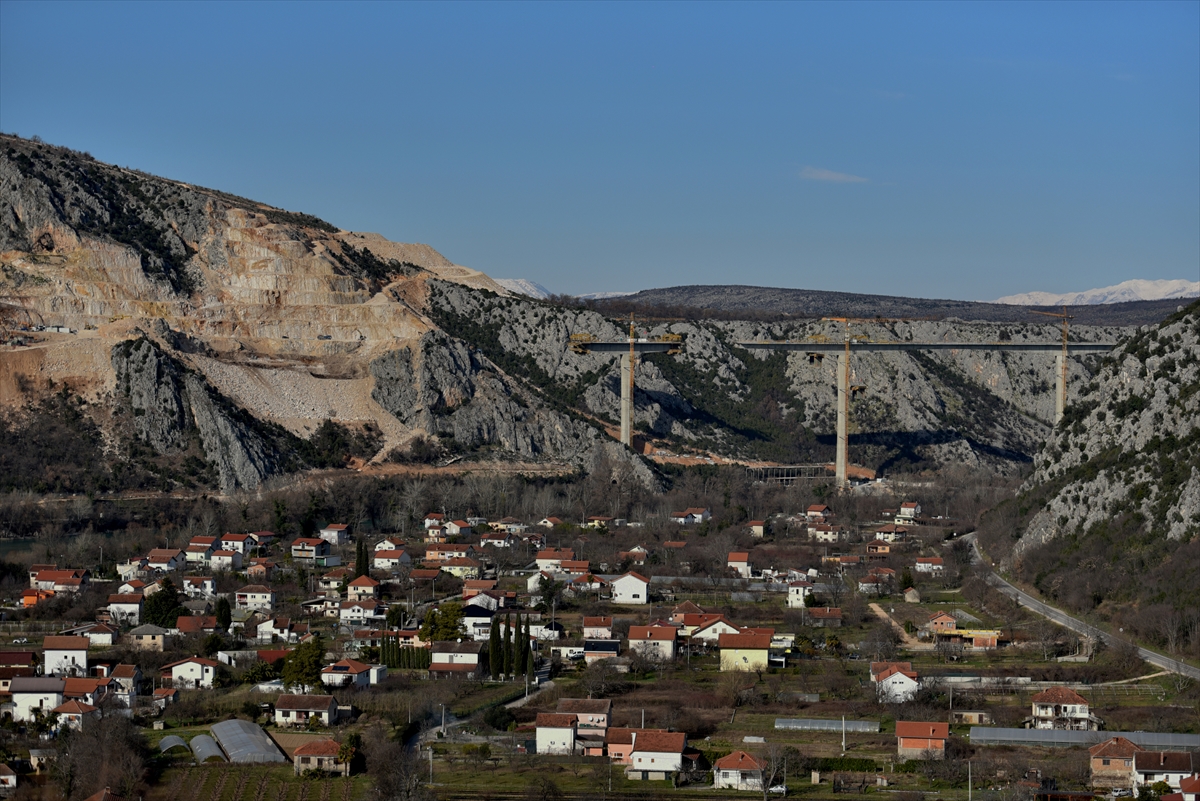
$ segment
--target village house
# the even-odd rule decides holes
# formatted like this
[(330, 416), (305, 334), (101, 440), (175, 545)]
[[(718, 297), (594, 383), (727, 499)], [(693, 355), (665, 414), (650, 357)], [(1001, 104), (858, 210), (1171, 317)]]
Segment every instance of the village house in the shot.
[(62, 679), (53, 677), (17, 677), (12, 679), (9, 689), (12, 697), (13, 711), (13, 721), (18, 722), (29, 722), (34, 720), (36, 715), (44, 716), (63, 703), (64, 697), (65, 683)]
[(366, 575), (362, 575), (347, 583), (347, 598), (352, 601), (372, 599), (377, 599), (379, 595), (380, 582)]
[(673, 660), (676, 653), (676, 629), (666, 626), (631, 626), (628, 637), (629, 650), (641, 654), (647, 658), (665, 661)]
[(808, 526), (808, 532), (809, 538), (819, 543), (828, 544), (835, 544), (847, 539), (847, 532), (840, 527), (827, 524), (812, 524)]
[(606, 730), (605, 737), (605, 749), (610, 762), (614, 764), (629, 765), (632, 757), (634, 739), (639, 735), (651, 732), (656, 733), (667, 733), (662, 729), (642, 729), (618, 727), (611, 727)]
[(186, 562), (190, 566), (203, 565), (207, 565), (210, 561), (215, 549), (213, 544), (200, 544), (192, 542), (184, 550)]
[[(876, 698), (881, 703), (905, 703), (914, 699), (920, 687), (919, 679), (916, 672), (912, 670), (911, 663), (907, 662), (900, 663), (872, 663), (872, 680), (876, 685)], [(882, 665), (876, 673), (876, 664)]]
[(807, 522), (810, 524), (822, 523), (827, 521), (832, 516), (832, 512), (828, 506), (823, 504), (814, 504), (807, 507), (805, 514)]
[(433, 526), (426, 529), (423, 541), (426, 544), (444, 544), (448, 542), (449, 536), (446, 532), (444, 526)]
[(766, 766), (765, 762), (743, 751), (736, 751), (715, 761), (713, 765), (714, 788), (758, 792), (762, 791), (763, 772)]
[[(712, 646), (717, 644), (721, 636), (728, 634), (735, 634), (742, 633), (742, 629), (729, 622), (723, 615), (709, 614), (684, 616), (684, 631), (688, 632), (689, 640)], [(700, 617), (703, 621), (698, 625), (692, 626), (692, 620)]]
[(614, 518), (600, 515), (595, 515), (587, 518), (584, 524), (584, 528), (597, 529), (606, 529), (610, 527), (613, 522)]
[(1089, 702), (1077, 693), (1065, 687), (1050, 688), (1033, 696), (1029, 727), (1037, 729), (1056, 729), (1086, 731), (1094, 731), (1100, 729), (1100, 720), (1089, 713)]
[(453, 520), (445, 523), (444, 528), (445, 533), (450, 537), (466, 536), (472, 533), (472, 526), (463, 520)]
[(209, 562), (212, 569), (218, 571), (229, 572), (240, 571), (242, 567), (242, 554), (234, 550), (220, 550), (213, 552)]
[(593, 617), (585, 616), (582, 621), (583, 627), (583, 637), (586, 639), (612, 639), (612, 634), (613, 618), (610, 616), (603, 616)]
[(211, 689), (220, 663), (207, 658), (197, 657), (193, 657), (166, 665), (161, 669), (164, 680), (181, 689), (196, 689), (200, 688)]
[(375, 667), (350, 659), (344, 659), (323, 668), (321, 672), (322, 681), (325, 686), (345, 688), (364, 688), (377, 683), (386, 676), (386, 667)]
[(957, 619), (950, 613), (943, 611), (939, 611), (931, 616), (926, 625), (931, 631), (940, 632), (954, 631), (957, 627)]
[(178, 549), (152, 549), (147, 557), (146, 568), (149, 570), (164, 573), (183, 569), (187, 562), (184, 552)]
[(81, 730), (85, 718), (97, 720), (101, 717), (100, 708), (77, 700), (68, 700), (51, 711), (58, 715), (58, 730), (67, 729)]
[(908, 528), (894, 524), (887, 524), (879, 529), (875, 535), (876, 539), (892, 544), (904, 542), (907, 538)]
[[(166, 648), (171, 633), (167, 629), (151, 624), (146, 624), (130, 630), (128, 637), (131, 647), (136, 650), (161, 652)], [(187, 620), (191, 618), (184, 617), (180, 619)]]
[(728, 554), (727, 565), (727, 569), (731, 570), (739, 576), (743, 578), (751, 578), (751, 569), (748, 552), (732, 552)]
[(891, 544), (880, 539), (876, 539), (866, 544), (865, 550), (869, 557), (882, 559), (891, 553)]
[(125, 625), (137, 626), (140, 622), (142, 612), (144, 597), (141, 593), (131, 593), (127, 594), (116, 594), (108, 596), (108, 608), (110, 620), (118, 626)]
[(373, 551), (398, 550), (402, 550), (406, 543), (398, 537), (387, 537), (375, 543), (373, 547)]
[(895, 519), (897, 523), (914, 521), (921, 513), (921, 508), (918, 502), (903, 502), (900, 507)]
[(461, 595), (464, 601), (468, 600), (485, 592), (495, 590), (498, 582), (494, 579), (472, 579), (464, 582)]
[(235, 608), (239, 610), (245, 610), (260, 611), (269, 613), (273, 611), (276, 603), (276, 593), (268, 587), (263, 585), (247, 585), (236, 591), (235, 596)]
[(190, 616), (182, 616), (177, 619), (176, 628), (180, 635), (205, 635), (217, 632), (220, 628), (215, 615), (192, 615)]
[(342, 623), (359, 625), (373, 623), (377, 624), (386, 621), (387, 607), (374, 600), (368, 599), (359, 601), (344, 601), (339, 606), (338, 618)]
[(1126, 738), (1117, 736), (1089, 748), (1091, 779), (1091, 785), (1096, 788), (1113, 789), (1134, 789), (1134, 756), (1145, 750)]
[(256, 546), (257, 542), (253, 535), (247, 534), (237, 534), (227, 533), (222, 536), (220, 541), (221, 546), (218, 550), (238, 552), (242, 557), (248, 556)]
[(338, 759), (341, 752), (341, 744), (330, 738), (318, 738), (305, 743), (297, 747), (292, 753), (292, 757), (295, 776), (300, 776), (307, 771), (319, 771), (323, 773), (345, 776), (350, 776), (350, 761), (343, 762)]
[(512, 535), (507, 532), (488, 532), (481, 535), (480, 540), (481, 547), (485, 546), (503, 548), (511, 548), (514, 543)]
[(340, 546), (346, 544), (349, 540), (349, 525), (339, 523), (327, 525), (319, 531), (319, 538), (333, 546)]
[(446, 519), (446, 515), (439, 513), (429, 513), (424, 516), (423, 525), (427, 530), (436, 526), (439, 527), (443, 525)]
[(432, 564), (442, 564), (454, 559), (464, 558), (473, 559), (478, 555), (472, 545), (464, 544), (446, 544), (433, 546), (427, 550), (423, 561)]
[(1179, 791), (1183, 780), (1200, 770), (1200, 760), (1195, 753), (1186, 751), (1141, 751), (1134, 754), (1133, 777), (1137, 787), (1147, 787), (1159, 782), (1164, 782), (1174, 791)]
[(88, 663), (87, 654), (91, 643), (88, 637), (72, 636), (46, 636), (43, 642), (43, 670), (47, 675), (62, 676), (86, 676)]
[(631, 572), (623, 575), (611, 582), (612, 596), (612, 603), (616, 604), (637, 605), (644, 605), (649, 603), (649, 590), (650, 580), (635, 572)]
[(393, 570), (411, 565), (411, 558), (406, 551), (397, 549), (379, 550), (374, 552), (372, 560), (372, 566), (374, 570), (388, 571)]
[(536, 750), (538, 754), (574, 754), (576, 745), (576, 716), (572, 714), (546, 713), (537, 713), (535, 722), (536, 730)]
[(576, 729), (579, 734), (598, 733), (602, 737), (610, 722), (612, 707), (612, 699), (569, 699), (565, 698), (558, 701), (556, 712), (560, 714), (569, 714), (576, 717)]
[(840, 608), (832, 607), (807, 607), (804, 614), (808, 625), (815, 627), (826, 628), (834, 628), (841, 627), (842, 623), (842, 613)]
[(277, 727), (306, 727), (311, 719), (316, 719), (326, 728), (336, 722), (338, 715), (338, 704), (332, 695), (317, 695), (283, 694), (276, 699), (274, 720)]
[(683, 756), (687, 746), (687, 735), (683, 732), (665, 732), (643, 731), (635, 734), (630, 760), (625, 772), (627, 779), (659, 781), (670, 778), (670, 775), (683, 769)]
[(670, 521), (681, 525), (696, 525), (711, 520), (711, 511), (706, 508), (692, 507), (680, 512), (671, 513)]
[(760, 520), (751, 520), (747, 525), (747, 530), (750, 535), (756, 538), (762, 538), (765, 536), (767, 527), (766, 521)]
[(463, 557), (457, 557), (446, 560), (439, 565), (443, 571), (461, 579), (476, 579), (480, 577), (481, 573), (481, 563), (471, 558)]
[(796, 580), (788, 583), (788, 592), (786, 604), (788, 608), (803, 608), (807, 606), (807, 602), (813, 591), (813, 584), (806, 580)]
[(431, 644), (431, 664), (429, 669), (430, 677), (441, 678), (459, 676), (471, 679), (482, 675), (488, 666), (483, 642), (457, 642), (439, 641)]
[(319, 538), (307, 537), (299, 537), (291, 542), (291, 554), (293, 559), (311, 562), (318, 557), (329, 555), (330, 551), (329, 543)]
[(738, 634), (722, 634), (718, 639), (718, 646), (720, 650), (720, 668), (721, 672), (738, 671), (758, 671), (767, 669), (772, 636), (769, 634), (736, 633)]
[(944, 759), (946, 743), (949, 737), (949, 723), (896, 721), (896, 734), (898, 743), (897, 754), (902, 759)]
[(213, 577), (209, 576), (187, 576), (183, 578), (181, 588), (182, 592), (190, 598), (212, 598), (215, 594), (215, 581)]
[(536, 553), (535, 560), (538, 570), (549, 570), (558, 571), (561, 567), (562, 561), (572, 561), (575, 557), (573, 549), (567, 549), (547, 548)]
[(940, 574), (944, 572), (944, 563), (942, 557), (918, 557), (915, 562), (914, 569), (917, 572), (931, 574)]
[(356, 576), (351, 567), (338, 567), (320, 576), (317, 583), (318, 588), (329, 597), (340, 598), (342, 587)]

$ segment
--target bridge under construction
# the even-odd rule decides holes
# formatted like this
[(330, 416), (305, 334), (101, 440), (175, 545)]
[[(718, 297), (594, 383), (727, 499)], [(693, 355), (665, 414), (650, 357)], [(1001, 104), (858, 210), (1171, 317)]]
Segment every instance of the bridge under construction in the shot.
[[(806, 353), (815, 361), (830, 353), (837, 356), (837, 395), (835, 481), (839, 489), (848, 488), (848, 426), (850, 393), (850, 364), (852, 351), (979, 351), (1045, 353), (1056, 353), (1055, 425), (1061, 420), (1066, 406), (1067, 388), (1067, 361), (1071, 354), (1106, 353), (1117, 345), (1110, 342), (1072, 342), (1069, 338), (1068, 322), (1071, 318), (1065, 311), (1061, 314), (1045, 313), (1062, 320), (1062, 337), (1060, 342), (1020, 342), (1004, 341), (984, 342), (876, 340), (850, 333), (850, 323), (897, 323), (897, 319), (832, 317), (825, 320), (843, 323), (845, 327), (842, 341), (821, 336), (800, 340), (777, 340), (744, 341), (733, 343), (742, 348), (792, 351)], [(576, 353), (619, 353), (621, 357), (620, 441), (632, 448), (634, 376), (634, 368), (638, 354), (653, 353), (679, 354), (684, 346), (681, 335), (638, 338), (631, 318), (628, 339), (603, 341), (588, 334), (571, 335), (569, 346)], [(813, 478), (827, 467), (815, 464), (782, 466), (780, 470), (764, 469), (763, 480), (786, 483)]]

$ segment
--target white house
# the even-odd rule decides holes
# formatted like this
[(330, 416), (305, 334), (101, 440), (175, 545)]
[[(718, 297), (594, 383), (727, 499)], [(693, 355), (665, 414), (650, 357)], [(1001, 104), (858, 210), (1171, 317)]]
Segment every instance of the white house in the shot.
[(90, 640), (85, 636), (47, 636), (44, 640), (43, 669), (45, 673), (57, 676), (87, 676), (88, 660), (87, 656)]
[(340, 604), (338, 616), (341, 622), (352, 624), (380, 623), (386, 620), (387, 607), (374, 600), (369, 599), (365, 600), (345, 601)]
[(531, 575), (527, 580), (527, 591), (533, 593), (539, 591), (543, 579), (564, 584), (571, 580), (571, 576), (567, 573), (561, 572), (555, 569), (543, 569)]
[(13, 711), (13, 720), (19, 722), (33, 721), (36, 712), (44, 716), (63, 703), (65, 683), (62, 679), (50, 677), (14, 677), (9, 687), (9, 691), (12, 695)]
[(918, 557), (913, 568), (918, 572), (933, 574), (940, 574), (944, 572), (944, 563), (942, 557)]
[(671, 773), (680, 771), (683, 766), (683, 753), (687, 746), (687, 737), (685, 732), (640, 731), (636, 733), (632, 747), (630, 763), (626, 769), (626, 776), (631, 779), (660, 780), (668, 778)]
[(183, 578), (182, 586), (182, 590), (184, 594), (191, 598), (212, 598), (215, 594), (215, 581), (213, 577), (203, 576), (188, 576)]
[(262, 585), (248, 585), (235, 592), (235, 607), (240, 610), (248, 610), (272, 612), (276, 602), (276, 595), (270, 588)]
[(833, 514), (827, 505), (821, 504), (814, 504), (809, 506), (806, 510), (805, 516), (808, 523), (818, 523), (823, 522)]
[(470, 679), (477, 675), (482, 676), (482, 671), (486, 666), (486, 660), (483, 656), (483, 642), (459, 642), (439, 641), (431, 643), (431, 664), (429, 669), (430, 675), (436, 678), (458, 676)]
[(212, 569), (227, 572), (240, 571), (242, 567), (242, 555), (239, 551), (231, 550), (219, 550), (213, 552), (209, 562)]
[(649, 601), (649, 592), (650, 580), (635, 572), (629, 572), (611, 582), (612, 594), (612, 603), (616, 604), (637, 605), (646, 605)]
[(198, 543), (192, 543), (187, 546), (185, 550), (185, 556), (186, 562), (190, 565), (203, 565), (209, 562), (215, 549), (212, 544)]
[(364, 688), (377, 683), (386, 676), (386, 667), (375, 667), (350, 659), (344, 659), (322, 668), (321, 676), (323, 684), (330, 687), (343, 687)]
[(481, 535), (480, 540), (481, 546), (486, 546), (506, 548), (511, 548), (513, 544), (513, 537), (507, 532), (490, 532)]
[(714, 762), (714, 788), (741, 791), (750, 791), (761, 792), (763, 772), (766, 766), (765, 762), (743, 751), (736, 751)]
[(221, 538), (221, 547), (217, 550), (234, 551), (244, 556), (248, 555), (257, 545), (257, 540), (252, 534), (236, 534), (226, 533)]
[(373, 568), (377, 570), (391, 570), (411, 565), (411, 558), (406, 551), (397, 549), (376, 550), (373, 555), (372, 564)]
[(563, 561), (573, 561), (575, 555), (573, 549), (566, 549), (548, 548), (538, 552), (535, 557), (536, 565), (539, 570), (559, 570)]
[(362, 575), (347, 583), (347, 598), (350, 600), (357, 600), (376, 599), (379, 595), (380, 582), (366, 575)]
[(711, 519), (711, 511), (705, 508), (692, 507), (680, 512), (673, 513), (670, 518), (671, 522), (683, 525), (693, 525), (702, 523)]
[(336, 722), (338, 714), (338, 704), (332, 695), (317, 695), (283, 694), (278, 697), (275, 706), (275, 724), (280, 727), (307, 726), (310, 719), (316, 718), (323, 726), (329, 726)]
[(210, 659), (198, 657), (193, 657), (166, 665), (162, 669), (163, 678), (177, 687), (190, 689), (199, 688), (212, 688), (214, 680), (219, 663)]
[(583, 635), (585, 639), (612, 639), (613, 618), (610, 616), (600, 616), (596, 617), (586, 616), (583, 619)]
[(538, 754), (571, 754), (575, 753), (576, 727), (576, 715), (563, 713), (538, 713), (536, 719), (536, 738)]
[(909, 667), (905, 667), (908, 663), (892, 664), (872, 676), (876, 686), (877, 700), (881, 703), (905, 703), (914, 699), (920, 686), (917, 674)]
[(423, 523), (425, 529), (427, 530), (434, 527), (439, 527), (443, 526), (446, 520), (446, 515), (439, 513), (430, 513), (425, 515)]
[(319, 532), (319, 538), (329, 543), (330, 545), (337, 546), (345, 544), (349, 539), (348, 525), (344, 524), (330, 524), (323, 528)]
[(405, 547), (405, 542), (399, 538), (395, 537), (389, 537), (377, 542), (374, 546), (374, 552), (384, 551), (401, 550)]
[(630, 651), (641, 653), (649, 658), (667, 661), (674, 658), (677, 632), (673, 627), (661, 626), (631, 626), (628, 638)]
[[(703, 617), (712, 617), (694, 628), (689, 636), (691, 640), (702, 642), (712, 645), (718, 642), (721, 635), (741, 633), (742, 630), (728, 621), (722, 616), (703, 615)], [(684, 616), (686, 621), (689, 616)]]
[(177, 549), (152, 549), (147, 558), (146, 569), (162, 572), (169, 572), (181, 569), (186, 565), (187, 561), (184, 551)]
[(451, 520), (444, 523), (444, 529), (447, 536), (461, 536), (471, 533), (472, 527), (466, 521), (460, 520)]
[(748, 552), (732, 552), (728, 554), (727, 567), (735, 572), (742, 578), (751, 578), (751, 569)]
[[(1174, 791), (1181, 791), (1183, 782), (1200, 769), (1200, 758), (1191, 752), (1183, 751), (1164, 752), (1160, 751), (1143, 751), (1134, 754), (1133, 779), (1137, 786), (1147, 786), (1163, 781)], [(1194, 785), (1188, 785), (1194, 794), (1196, 790)]]
[(787, 604), (788, 608), (804, 608), (808, 597), (812, 594), (813, 588), (813, 584), (806, 580), (798, 580), (789, 582), (788, 589)]
[(111, 620), (118, 625), (128, 625), (135, 626), (139, 625), (144, 597), (141, 593), (122, 593), (108, 596), (108, 608)]
[(910, 522), (921, 515), (921, 508), (918, 502), (903, 502), (896, 516), (897, 522), (904, 521)]
[(58, 715), (58, 721), (59, 729), (81, 729), (85, 718), (99, 719), (101, 715), (99, 708), (75, 699), (71, 699), (51, 710)]

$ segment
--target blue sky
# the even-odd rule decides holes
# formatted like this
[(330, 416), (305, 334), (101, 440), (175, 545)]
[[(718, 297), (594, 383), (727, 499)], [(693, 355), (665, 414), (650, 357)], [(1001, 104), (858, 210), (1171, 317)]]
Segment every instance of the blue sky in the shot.
[(475, 4), (25, 3), (0, 1), (0, 129), (88, 151), (98, 158), (318, 215), (342, 227), (431, 244), (453, 260), (500, 277), (527, 277), (559, 292), (616, 291), (683, 284), (732, 283), (973, 299), (1033, 290), (1075, 291), (1134, 278), (1200, 278), (1200, 3), (865, 3)]

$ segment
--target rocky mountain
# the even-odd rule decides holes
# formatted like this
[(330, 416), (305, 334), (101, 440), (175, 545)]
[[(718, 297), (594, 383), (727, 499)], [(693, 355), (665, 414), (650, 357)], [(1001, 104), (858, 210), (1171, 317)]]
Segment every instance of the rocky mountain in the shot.
[(496, 279), (496, 283), (511, 293), (523, 295), (538, 300), (544, 300), (550, 297), (552, 293), (543, 286), (533, 281), (525, 279)]
[[(96, 162), (87, 155), (5, 135), (0, 140), (0, 319), (5, 329), (0, 371), (0, 440), (35, 443), (0, 465), (0, 490), (212, 486), (226, 492), (252, 488), (273, 476), (342, 464), (350, 455), (378, 463), (393, 457), (494, 459), (585, 470), (620, 463), (653, 484), (655, 465), (681, 453), (792, 463), (832, 460), (835, 383), (832, 360), (810, 362), (804, 355), (741, 349), (738, 340), (844, 336), (839, 324), (805, 319), (766, 321), (704, 318), (654, 322), (649, 333), (683, 335), (682, 354), (650, 356), (636, 367), (637, 455), (614, 442), (620, 373), (614, 358), (570, 352), (571, 334), (624, 338), (625, 322), (582, 304), (561, 305), (515, 294), (478, 271), (452, 264), (428, 246), (396, 243), (231, 195)], [(894, 469), (952, 462), (1007, 471), (1028, 463), (1051, 432), (1053, 357), (1032, 353), (863, 354), (854, 359), (851, 458), (871, 468)], [(920, 320), (853, 324), (852, 335), (882, 338), (1055, 341), (1057, 328), (1023, 316), (1015, 323)], [(1077, 324), (1072, 337), (1108, 341), (1129, 332)], [(1098, 363), (1071, 360), (1072, 386), (1088, 384)], [(86, 442), (86, 455), (69, 464), (61, 443)]]
[(1200, 281), (1174, 280), (1150, 280), (1134, 279), (1107, 287), (1092, 289), (1081, 292), (1060, 294), (1045, 292), (1032, 292), (1007, 296), (997, 299), (995, 303), (1015, 305), (1043, 306), (1066, 305), (1070, 306), (1121, 303), (1135, 301), (1186, 299), (1200, 297)]
[(991, 555), (1045, 594), (1083, 612), (1099, 607), (1103, 613), (1138, 600), (1144, 606), (1177, 601), (1195, 606), (1195, 565), (1200, 558), (1200, 304), (1200, 300), (1154, 326), (1144, 326), (1103, 360), (1067, 410), (1064, 420), (1034, 458), (1034, 468), (1018, 498), (992, 514), (981, 532)]

